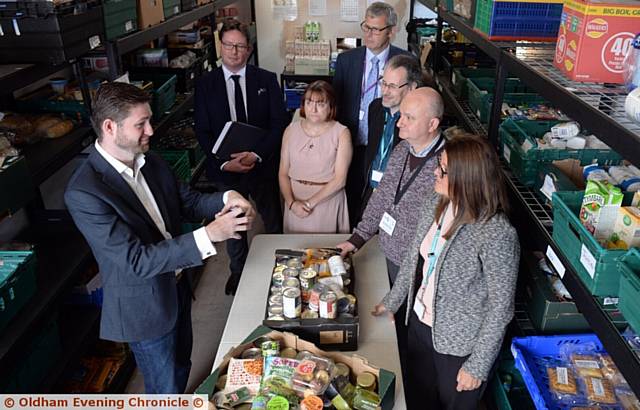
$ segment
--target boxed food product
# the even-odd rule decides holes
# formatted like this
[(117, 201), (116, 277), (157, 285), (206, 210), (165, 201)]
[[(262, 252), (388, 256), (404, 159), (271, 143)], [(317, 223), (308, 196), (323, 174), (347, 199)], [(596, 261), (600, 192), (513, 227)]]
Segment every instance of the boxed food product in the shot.
[(634, 0), (566, 0), (564, 4), (560, 27), (556, 47), (554, 65), (572, 80), (583, 82), (602, 82), (623, 84), (623, 61), (637, 32), (640, 21), (640, 4)]
[(620, 207), (613, 232), (607, 244), (607, 249), (628, 249), (632, 247), (640, 247), (640, 208), (634, 207)]
[(138, 8), (138, 24), (140, 29), (144, 29), (157, 24), (164, 20), (164, 13), (163, 4), (162, 0), (141, 0), (137, 2)]
[[(265, 357), (264, 373), (259, 394), (253, 399), (254, 405), (272, 400), (275, 387), (276, 396), (292, 401), (311, 402), (316, 401), (322, 394), (314, 394), (310, 391), (295, 394), (294, 387), (295, 380), (307, 374), (312, 374), (312, 382), (324, 378), (323, 370), (328, 374), (330, 382), (326, 383), (324, 398), (331, 400), (344, 396), (346, 401), (355, 400), (358, 387), (354, 387), (359, 376), (369, 372), (374, 378), (373, 395), (366, 395), (367, 399), (377, 396), (376, 408), (387, 410), (394, 408), (395, 396), (395, 375), (389, 371), (370, 364), (367, 359), (359, 356), (320, 350), (317, 346), (290, 333), (276, 331), (260, 326), (240, 345), (231, 349), (225, 356), (220, 365), (196, 390), (195, 394), (207, 394), (211, 401), (210, 408), (220, 408), (216, 403), (216, 399), (225, 400), (221, 396), (225, 393), (223, 379), (227, 378), (227, 373), (231, 360), (242, 356), (245, 351), (255, 349), (255, 346), (262, 346), (264, 342), (277, 342), (281, 356), (291, 353), (296, 355), (296, 359), (273, 356)], [(300, 369), (301, 365), (312, 361), (315, 366), (304, 365), (305, 369)], [(352, 389), (353, 397), (348, 395), (345, 386)], [(360, 394), (357, 399), (364, 401), (364, 395)], [(307, 367), (313, 367), (310, 373)], [(263, 355), (268, 352), (262, 350)]]
[(612, 185), (605, 182), (588, 180), (580, 211), (580, 221), (594, 236), (599, 242), (604, 243), (608, 240), (613, 230), (619, 209), (622, 205), (623, 195), (621, 191)]

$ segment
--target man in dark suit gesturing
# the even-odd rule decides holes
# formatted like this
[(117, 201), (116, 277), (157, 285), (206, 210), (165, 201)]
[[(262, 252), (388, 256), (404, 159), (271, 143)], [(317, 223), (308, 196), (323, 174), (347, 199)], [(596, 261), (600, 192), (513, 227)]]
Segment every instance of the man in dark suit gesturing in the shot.
[[(188, 379), (192, 341), (191, 316), (191, 286), (188, 268), (204, 264), (203, 260), (216, 253), (213, 243), (236, 237), (249, 228), (255, 213), (249, 202), (234, 191), (205, 195), (195, 192), (175, 177), (170, 167), (159, 156), (147, 152), (153, 131), (150, 124), (151, 114), (148, 95), (133, 85), (118, 83), (108, 83), (100, 87), (93, 103), (92, 123), (98, 136), (94, 149), (72, 177), (65, 192), (65, 202), (75, 223), (89, 244), (100, 268), (104, 295), (99, 336), (104, 339), (129, 343), (144, 378), (146, 394), (183, 393)], [(181, 220), (210, 220), (214, 221), (193, 232), (181, 234)]]
[(365, 19), (361, 24), (365, 46), (353, 49), (338, 55), (333, 85), (337, 95), (338, 107), (338, 120), (350, 130), (353, 140), (354, 151), (346, 186), (351, 225), (355, 226), (360, 219), (361, 199), (365, 181), (364, 168), (365, 151), (368, 141), (368, 108), (371, 101), (380, 96), (381, 92), (378, 81), (382, 75), (386, 62), (393, 56), (408, 52), (390, 44), (397, 22), (397, 15), (392, 6), (382, 2), (374, 2), (366, 10)]
[[(266, 233), (280, 233), (282, 229), (282, 215), (277, 175), (282, 134), (289, 121), (285, 108), (281, 91), (274, 73), (246, 64), (251, 52), (250, 38), (247, 27), (234, 19), (227, 19), (219, 31), (221, 43), (222, 66), (201, 78), (196, 85), (195, 102), (195, 123), (198, 140), (207, 156), (207, 177), (225, 189), (233, 189), (254, 199), (264, 223)], [(210, 152), (220, 133), (228, 121), (244, 122), (268, 130), (268, 136), (251, 152), (234, 153), (231, 160), (226, 162), (219, 160)], [(240, 240), (227, 241), (227, 249), (230, 259), (230, 276), (225, 289), (227, 294), (234, 294), (248, 253), (248, 245), (245, 233)]]

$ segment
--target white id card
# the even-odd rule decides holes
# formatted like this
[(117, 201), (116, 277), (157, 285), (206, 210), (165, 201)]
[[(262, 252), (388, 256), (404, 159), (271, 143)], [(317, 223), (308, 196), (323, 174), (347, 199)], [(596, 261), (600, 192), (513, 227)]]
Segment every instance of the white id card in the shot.
[(359, 120), (363, 120), (365, 113), (363, 110), (360, 110), (359, 113)]
[(372, 173), (371, 180), (378, 183), (380, 182), (383, 176), (383, 172), (378, 171), (376, 170), (372, 170)]
[(425, 307), (421, 301), (420, 301), (416, 298), (413, 308), (414, 311), (419, 319), (421, 319), (424, 317), (425, 311)]
[(386, 212), (385, 212), (380, 222), (379, 227), (380, 228), (389, 235), (392, 236), (393, 234), (394, 228), (395, 230), (396, 221), (393, 217)]

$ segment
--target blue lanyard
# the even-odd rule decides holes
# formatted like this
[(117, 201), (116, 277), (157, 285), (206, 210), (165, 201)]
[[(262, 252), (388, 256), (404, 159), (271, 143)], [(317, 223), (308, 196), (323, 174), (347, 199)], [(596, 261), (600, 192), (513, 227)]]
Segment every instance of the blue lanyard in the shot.
[[(393, 144), (394, 133), (392, 132), (389, 139), (385, 145), (385, 140), (386, 139), (382, 138), (381, 143), (379, 149), (380, 161), (378, 165), (378, 170), (382, 171), (382, 165), (385, 159)], [(385, 112), (385, 126), (383, 129), (383, 136), (385, 135), (385, 130), (389, 123), (393, 118), (388, 112)], [(392, 126), (395, 127), (395, 122)]]
[(434, 235), (431, 245), (430, 251), (427, 256), (428, 256), (428, 262), (429, 264), (427, 270), (424, 275), (422, 285), (426, 286), (429, 278), (432, 274), (440, 254), (444, 245), (436, 250), (441, 234), (441, 230), (444, 219), (447, 209), (445, 209), (438, 224), (437, 229)]

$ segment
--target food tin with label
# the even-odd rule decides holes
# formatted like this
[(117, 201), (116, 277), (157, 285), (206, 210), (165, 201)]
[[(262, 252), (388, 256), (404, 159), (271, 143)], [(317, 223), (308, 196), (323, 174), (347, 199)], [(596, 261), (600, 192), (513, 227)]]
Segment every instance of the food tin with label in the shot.
[(283, 298), (282, 294), (274, 294), (270, 296), (268, 301), (269, 305), (270, 306), (275, 304), (276, 305), (281, 305), (283, 302)]
[(307, 309), (302, 312), (301, 317), (303, 319), (317, 319), (319, 316), (318, 312), (311, 310)]
[(350, 369), (346, 364), (339, 362), (335, 364), (335, 377), (342, 376), (346, 378), (349, 379), (350, 373)]
[(335, 319), (337, 315), (337, 298), (336, 294), (332, 291), (326, 291), (320, 295), (319, 302), (319, 317), (327, 319)]
[[(269, 316), (272, 316), (283, 315), (283, 304), (275, 304), (270, 306), (269, 305), (268, 310)], [(284, 298), (283, 301), (284, 303)]]
[(283, 287), (281, 286), (272, 285), (270, 289), (270, 293), (273, 295), (280, 294), (282, 294), (283, 290)]
[(298, 279), (294, 277), (288, 277), (284, 279), (283, 286), (285, 293), (287, 289), (292, 288), (299, 289), (300, 287), (300, 283)]
[(329, 270), (330, 270), (332, 276), (346, 275), (347, 272), (345, 264), (341, 256), (336, 254), (328, 259)]
[(304, 267), (302, 262), (300, 258), (290, 258), (287, 262), (287, 267), (292, 268), (299, 270), (300, 270)]
[(302, 296), (302, 301), (308, 304), (311, 290), (315, 284), (317, 279), (317, 273), (314, 269), (310, 268), (306, 268), (301, 271), (299, 277)]
[(272, 276), (272, 285), (277, 286), (282, 286), (282, 284), (284, 280), (284, 274), (281, 272), (274, 272)]
[(297, 278), (299, 275), (300, 270), (293, 268), (288, 268), (283, 271), (283, 273), (286, 279), (288, 277), (293, 277)]
[(376, 378), (374, 374), (365, 371), (357, 376), (357, 386), (363, 389), (371, 391), (375, 391), (376, 383)]
[(316, 283), (311, 290), (309, 297), (309, 302), (308, 302), (310, 310), (319, 311), (319, 300), (321, 294), (328, 290), (328, 286), (321, 283)]
[(310, 395), (306, 397), (305, 397), (300, 404), (300, 409), (303, 410), (322, 410), (323, 408), (323, 400), (319, 397), (315, 395)]
[(267, 357), (278, 356), (280, 348), (280, 346), (279, 341), (278, 341), (272, 340), (274, 341), (266, 341), (262, 343), (261, 348), (261, 356), (263, 357)]
[(299, 288), (286, 288), (283, 294), (283, 313), (286, 318), (292, 319), (299, 318), (301, 313), (301, 297)]
[(257, 338), (252, 342), (254, 346), (254, 347), (261, 348), (263, 342), (270, 341), (272, 340), (270, 337), (266, 336), (261, 336)]

